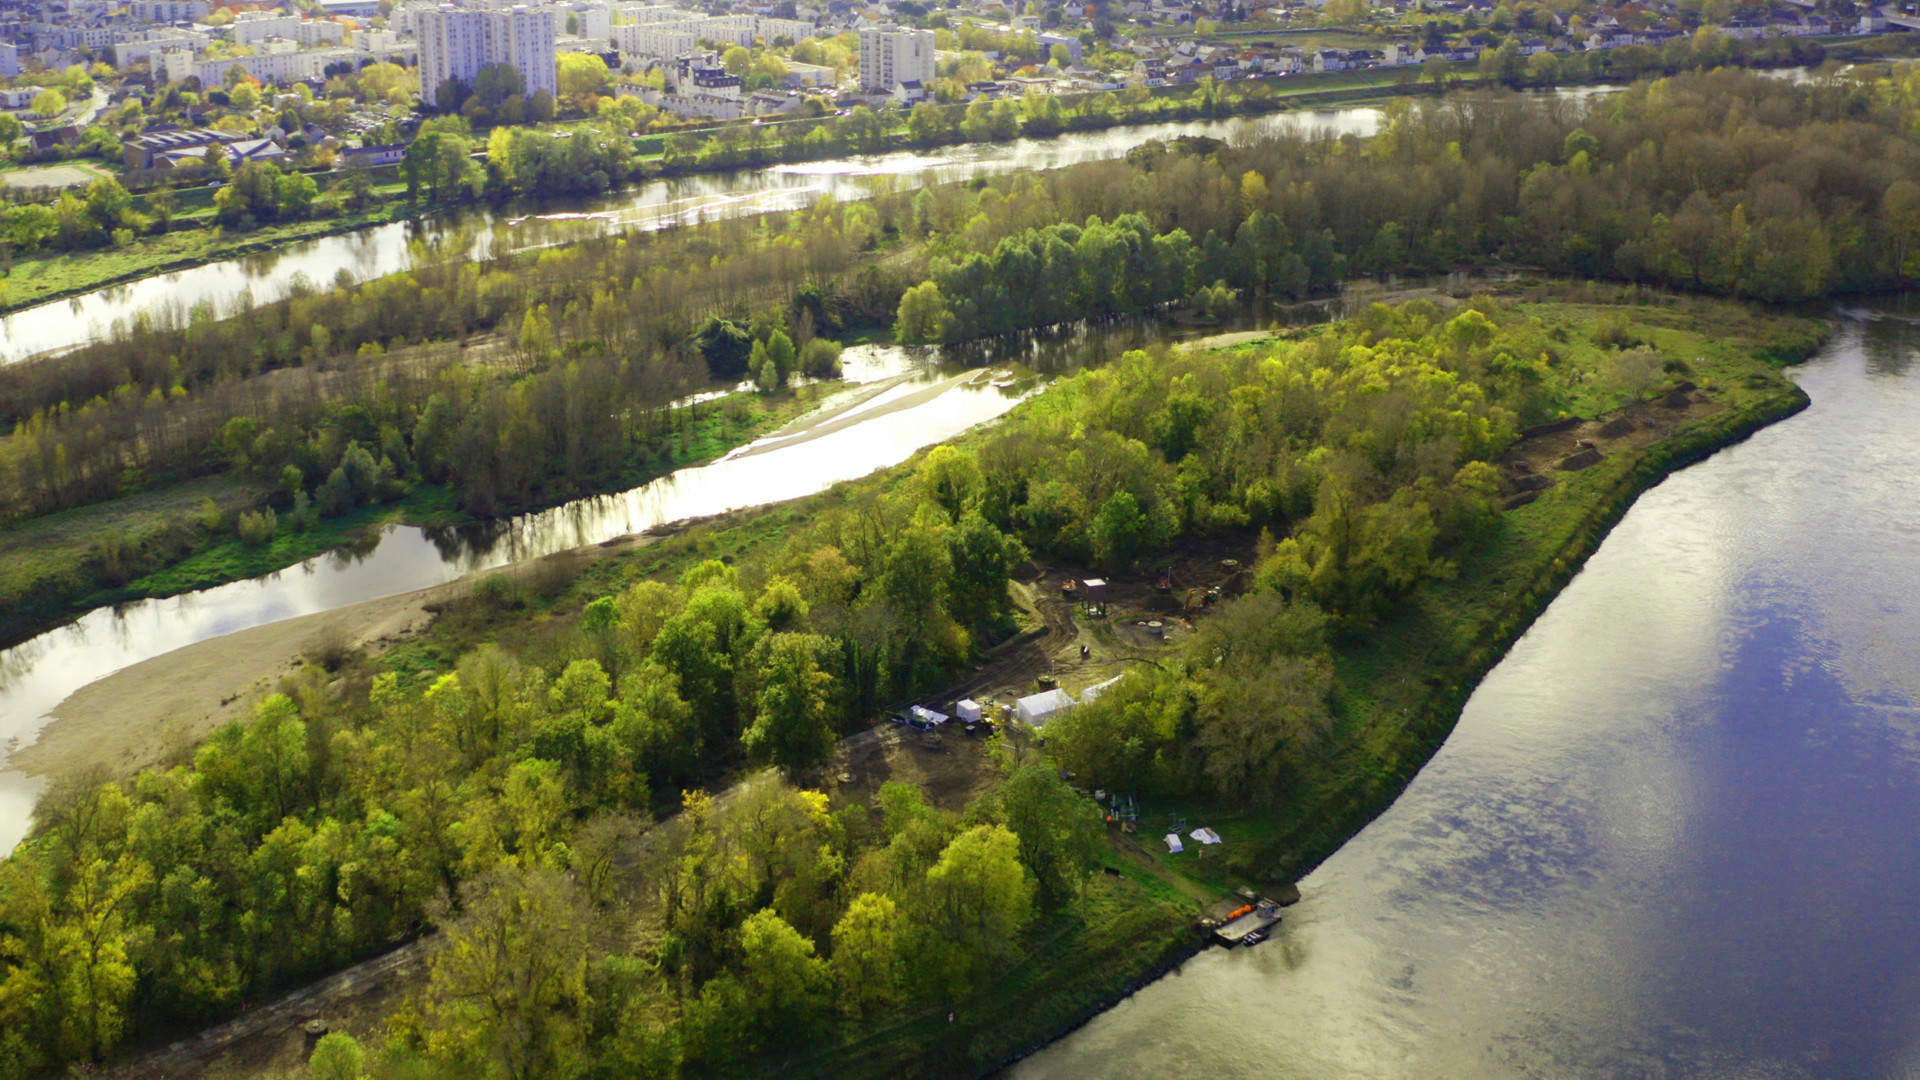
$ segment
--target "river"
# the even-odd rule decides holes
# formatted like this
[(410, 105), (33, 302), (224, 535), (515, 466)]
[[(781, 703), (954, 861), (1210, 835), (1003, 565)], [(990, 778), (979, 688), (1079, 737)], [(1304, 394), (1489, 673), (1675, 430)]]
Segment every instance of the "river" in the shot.
[(1371, 135), (1377, 127), (1378, 110), (1367, 106), (1225, 119), (1128, 126), (1041, 139), (1022, 139), (701, 174), (646, 182), (606, 196), (520, 215), (474, 207), (297, 243), (265, 253), (198, 266), (38, 306), (0, 318), (0, 363), (84, 344), (135, 315), (169, 309), (184, 312), (203, 302), (224, 313), (244, 294), (258, 304), (282, 298), (298, 283), (326, 286), (344, 278), (360, 280), (406, 270), (419, 258), (444, 258), (460, 250), (481, 258), (501, 245), (512, 251), (549, 246), (609, 231), (643, 229), (808, 206), (821, 198), (866, 198), (879, 183), (932, 183), (1021, 170), (1043, 170), (1121, 156), (1144, 141), (1197, 134), (1231, 141), (1266, 134), (1325, 130), (1340, 134)]
[[(1145, 318), (1073, 325), (983, 342), (941, 347), (859, 346), (843, 356), (847, 398), (860, 398), (847, 411), (799, 437), (767, 436), (707, 466), (684, 469), (622, 493), (586, 498), (495, 524), (456, 529), (389, 526), (369, 544), (315, 558), (280, 572), (169, 598), (96, 609), (75, 622), (0, 652), (0, 852), (9, 851), (24, 833), (41, 781), (4, 768), (12, 750), (31, 744), (55, 707), (83, 685), (152, 657), (227, 633), (444, 583), (474, 573), (636, 533), (661, 524), (809, 495), (904, 460), (912, 453), (1002, 415), (1055, 374), (1103, 362), (1127, 349), (1176, 338), (1268, 325), (1273, 313), (1257, 308), (1213, 330), (1187, 329)], [(984, 368), (1015, 376), (992, 379)]]
[(1397, 802), (1301, 883), (1303, 898), (1269, 942), (1248, 950), (1210, 950), (1009, 1072), (1017, 1080), (1158, 1077), (1258, 1078), (1907, 1077), (1920, 1073), (1920, 843), (1920, 501), (1913, 496), (1920, 471), (1920, 303), (1848, 321), (1827, 349), (1792, 374), (1811, 396), (1812, 408), (1673, 476), (1640, 498), (1575, 579), (1471, 696), (1456, 730)]
[[(1145, 141), (1197, 134), (1232, 142), (1271, 134), (1320, 131), (1369, 137), (1378, 127), (1377, 107), (1367, 106), (1119, 127), (1041, 139), (1022, 139), (701, 174), (644, 183), (600, 198), (580, 200), (527, 215), (476, 207), (367, 228), (118, 285), (0, 317), (0, 364), (84, 344), (141, 313), (185, 312), (203, 303), (220, 312), (233, 310), (243, 296), (258, 304), (282, 298), (299, 285), (327, 286), (343, 279), (361, 280), (409, 269), (417, 260), (446, 258), (458, 253), (482, 258), (500, 245), (515, 251), (551, 246), (611, 231), (641, 230), (806, 206), (821, 198), (864, 198), (880, 184), (945, 182), (1018, 170), (1042, 170), (1119, 157)], [(1614, 92), (1615, 87), (1566, 87), (1542, 93), (1569, 101)]]

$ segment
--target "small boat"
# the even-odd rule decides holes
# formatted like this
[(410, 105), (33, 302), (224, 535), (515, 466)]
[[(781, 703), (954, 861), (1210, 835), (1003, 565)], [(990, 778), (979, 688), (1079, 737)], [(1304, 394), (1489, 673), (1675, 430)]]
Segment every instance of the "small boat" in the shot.
[(1242, 937), (1241, 942), (1242, 946), (1251, 947), (1257, 945), (1266, 940), (1267, 936), (1265, 932), (1260, 930), (1256, 930), (1248, 933)]

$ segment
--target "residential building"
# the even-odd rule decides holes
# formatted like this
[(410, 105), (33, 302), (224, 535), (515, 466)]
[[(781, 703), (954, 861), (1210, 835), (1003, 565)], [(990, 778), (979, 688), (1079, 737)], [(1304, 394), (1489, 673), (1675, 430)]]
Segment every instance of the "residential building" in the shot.
[(690, 30), (679, 28), (679, 24), (665, 22), (613, 26), (611, 40), (622, 54), (651, 59), (671, 59), (694, 49), (699, 36)]
[(368, 168), (399, 163), (404, 160), (407, 143), (367, 145), (342, 151), (339, 158), (341, 164), (346, 167)]
[(441, 85), (450, 79), (471, 87), (480, 69), (496, 63), (511, 66), (520, 73), (527, 96), (543, 90), (556, 95), (555, 33), (556, 11), (551, 7), (534, 9), (522, 4), (507, 9), (479, 10), (444, 4), (434, 9), (409, 11), (420, 49), (419, 73), (423, 100), (431, 102)]
[(194, 22), (205, 20), (210, 10), (207, 0), (134, 0), (129, 6), (129, 12), (133, 18), (143, 21), (161, 23)]
[(268, 12), (250, 11), (237, 14), (229, 27), (231, 39), (236, 45), (253, 45), (270, 37), (294, 38), (302, 21), (296, 16), (284, 15)]
[(17, 46), (10, 43), (0, 43), (0, 77), (11, 78), (17, 77), (20, 72)]
[(516, 4), (510, 9), (487, 12), (486, 52), (489, 62), (511, 66), (520, 73), (528, 98), (542, 89), (552, 96), (558, 94), (555, 41), (556, 33), (556, 11), (552, 8), (530, 8), (523, 4)]
[(306, 47), (335, 46), (345, 43), (345, 26), (341, 23), (328, 19), (299, 21), (294, 30), (293, 39)]
[(476, 75), (488, 62), (486, 12), (443, 5), (436, 9), (411, 13), (420, 49), (419, 76), (422, 102), (432, 103), (441, 85), (450, 80), (471, 86)]
[(861, 87), (869, 92), (891, 94), (899, 84), (916, 81), (924, 85), (932, 85), (935, 77), (935, 34), (931, 31), (884, 26), (878, 28), (861, 30), (859, 61)]
[(194, 52), (183, 48), (169, 48), (151, 56), (149, 60), (154, 76), (164, 82), (176, 82), (192, 76), (194, 72)]

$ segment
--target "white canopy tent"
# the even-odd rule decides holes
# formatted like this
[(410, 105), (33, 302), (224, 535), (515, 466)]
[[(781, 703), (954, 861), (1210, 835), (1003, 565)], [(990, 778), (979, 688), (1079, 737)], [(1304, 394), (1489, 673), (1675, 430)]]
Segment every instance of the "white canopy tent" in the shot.
[(1019, 699), (1016, 703), (1015, 712), (1018, 719), (1035, 728), (1040, 728), (1052, 718), (1074, 707), (1077, 702), (1065, 691), (1057, 688)]
[(1120, 682), (1124, 675), (1119, 675), (1100, 683), (1088, 687), (1081, 693), (1080, 704), (1088, 704), (1096, 700), (1103, 693)]

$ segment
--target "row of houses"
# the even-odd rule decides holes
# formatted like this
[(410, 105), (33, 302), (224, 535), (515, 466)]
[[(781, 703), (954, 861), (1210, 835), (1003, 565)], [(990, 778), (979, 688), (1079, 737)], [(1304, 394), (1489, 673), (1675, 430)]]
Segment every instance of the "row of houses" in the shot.
[[(1472, 63), (1495, 45), (1482, 35), (1470, 35), (1440, 45), (1389, 43), (1377, 50), (1311, 49), (1199, 44), (1191, 41), (1165, 43), (1133, 63), (1126, 83), (1151, 87), (1194, 83), (1204, 76), (1218, 81), (1304, 72), (1333, 72), (1366, 68), (1417, 65), (1436, 58), (1455, 63)], [(1717, 27), (1727, 38), (1750, 39), (1884, 33), (1890, 29), (1890, 13), (1878, 8), (1866, 10), (1850, 21), (1833, 20), (1814, 14), (1782, 13), (1760, 19), (1730, 21)], [(1557, 37), (1530, 36), (1515, 38), (1518, 55), (1607, 50), (1632, 46), (1659, 47), (1690, 33), (1670, 26), (1631, 30), (1616, 26)]]

